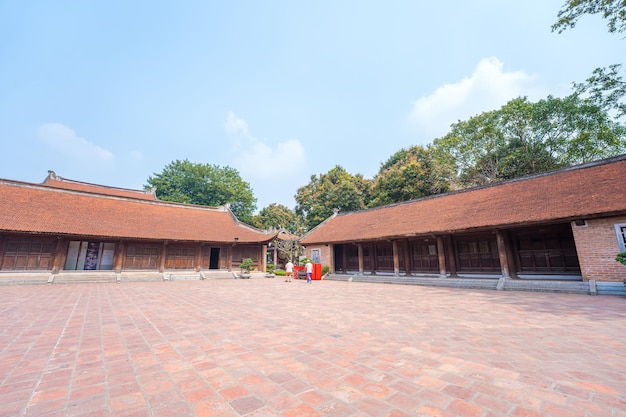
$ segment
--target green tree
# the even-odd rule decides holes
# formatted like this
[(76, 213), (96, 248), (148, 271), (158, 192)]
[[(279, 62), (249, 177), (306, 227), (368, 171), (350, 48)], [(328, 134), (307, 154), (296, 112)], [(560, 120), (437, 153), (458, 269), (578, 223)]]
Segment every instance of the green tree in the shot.
[(160, 200), (211, 206), (217, 206), (229, 203), (232, 211), (239, 220), (249, 223), (256, 208), (256, 199), (249, 184), (242, 180), (237, 170), (228, 166), (222, 167), (216, 165), (193, 163), (185, 159), (173, 161), (164, 168), (162, 172), (154, 174), (148, 178), (147, 183), (144, 187), (148, 189), (155, 187), (157, 196)]
[[(626, 115), (626, 103), (622, 102), (626, 94), (626, 82), (620, 72), (622, 64), (613, 64), (608, 67), (596, 68), (591, 76), (584, 83), (574, 83), (574, 90), (580, 94), (588, 94), (590, 102), (606, 110), (615, 108), (618, 118)], [(579, 19), (583, 16), (589, 14), (600, 14), (606, 19), (609, 33), (622, 33), (626, 31), (626, 1), (622, 0), (570, 0), (565, 2), (558, 14), (558, 21), (552, 25), (552, 30), (561, 33), (566, 30), (574, 28)]]
[(620, 73), (622, 64), (613, 64), (608, 67), (602, 68), (596, 68), (591, 76), (584, 83), (574, 83), (574, 90), (579, 94), (584, 95), (588, 95), (588, 101), (593, 104), (606, 110), (615, 109), (617, 119), (626, 115), (626, 104), (622, 101), (626, 94), (626, 82)]
[(609, 33), (622, 32), (626, 31), (626, 2), (623, 0), (568, 0), (563, 5), (557, 16), (558, 19), (556, 23), (552, 25), (552, 30), (561, 33), (568, 29), (574, 28), (579, 19), (583, 16), (589, 14), (602, 14), (602, 18), (606, 19)]
[(368, 192), (371, 181), (364, 179), (361, 174), (351, 175), (342, 166), (336, 166), (324, 174), (311, 176), (309, 184), (299, 188), (295, 197), (296, 201), (295, 213), (302, 217), (307, 230), (313, 228), (332, 215), (335, 208), (341, 211), (353, 211), (365, 208), (368, 200)]
[(260, 210), (258, 214), (253, 216), (252, 221), (252, 225), (261, 229), (284, 229), (290, 233), (297, 235), (302, 232), (302, 227), (299, 219), (294, 210), (292, 210), (285, 206), (280, 204), (273, 203), (268, 206)]
[(551, 169), (590, 161), (623, 153), (626, 149), (626, 134), (625, 127), (613, 121), (605, 111), (580, 99), (578, 95), (574, 94), (565, 98), (549, 97), (534, 104), (526, 98), (513, 99), (500, 109), (484, 113), (453, 125), (451, 131), (444, 137), (433, 141), (434, 157), (437, 165), (457, 174), (456, 180), (452, 180), (452, 188), (464, 188), (546, 171)]
[(381, 166), (378, 173), (374, 178), (370, 193), (371, 197), (367, 207), (373, 207), (405, 201), (447, 191), (448, 187), (446, 178), (440, 176), (438, 171), (434, 169), (433, 164), (432, 152), (420, 146), (413, 146), (407, 149), (402, 149), (394, 154), (385, 162)]

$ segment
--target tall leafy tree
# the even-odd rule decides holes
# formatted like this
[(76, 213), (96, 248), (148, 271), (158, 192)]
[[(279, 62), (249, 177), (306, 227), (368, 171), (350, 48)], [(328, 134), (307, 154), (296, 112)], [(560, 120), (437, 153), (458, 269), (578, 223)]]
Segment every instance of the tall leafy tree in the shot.
[(561, 33), (567, 29), (574, 28), (579, 19), (585, 15), (592, 14), (601, 14), (603, 18), (607, 20), (608, 29), (610, 33), (621, 32), (626, 31), (626, 2), (623, 0), (567, 0), (563, 5), (557, 16), (558, 20), (552, 26), (552, 30)]
[(453, 188), (464, 188), (546, 171), (551, 169), (594, 160), (626, 152), (626, 131), (624, 126), (612, 120), (607, 112), (580, 99), (577, 94), (563, 98), (549, 97), (534, 104), (524, 97), (512, 100), (500, 109), (484, 113), (453, 125), (449, 134), (433, 142), (436, 165), (445, 167), (449, 172), (456, 172), (457, 178), (453, 183)]
[(294, 211), (285, 206), (280, 204), (273, 203), (268, 206), (260, 210), (258, 214), (253, 216), (252, 221), (252, 225), (261, 229), (274, 229), (278, 230), (283, 229), (298, 236), (302, 231), (301, 221)]
[(232, 211), (239, 220), (249, 223), (256, 208), (256, 199), (249, 184), (242, 179), (236, 169), (227, 166), (223, 167), (207, 164), (193, 163), (185, 159), (173, 161), (164, 168), (162, 172), (154, 174), (147, 179), (146, 189), (154, 187), (158, 198), (165, 201), (172, 201), (184, 203), (213, 206), (223, 205), (229, 203)]
[[(574, 83), (574, 88), (577, 93), (590, 95), (588, 100), (599, 107), (605, 109), (615, 109), (618, 117), (626, 116), (626, 104), (623, 100), (626, 96), (626, 82), (621, 72), (622, 64), (613, 64), (608, 67), (596, 68), (591, 76), (583, 83)], [(568, 29), (574, 28), (579, 19), (585, 15), (600, 14), (606, 20), (609, 33), (626, 33), (626, 1), (622, 0), (568, 0), (564, 4), (558, 14), (556, 23), (552, 25), (552, 30), (561, 33)]]
[(371, 181), (365, 179), (361, 174), (351, 175), (342, 166), (336, 166), (324, 174), (311, 176), (310, 183), (299, 188), (295, 197), (296, 201), (295, 213), (303, 217), (305, 228), (311, 229), (332, 215), (335, 208), (341, 211), (353, 211), (365, 208), (367, 200)]
[(378, 174), (374, 177), (372, 186), (370, 190), (371, 199), (368, 203), (368, 207), (373, 207), (415, 199), (429, 195), (447, 191), (448, 187), (446, 179), (433, 167), (432, 152), (428, 149), (418, 146), (413, 146), (397, 152), (381, 165)]

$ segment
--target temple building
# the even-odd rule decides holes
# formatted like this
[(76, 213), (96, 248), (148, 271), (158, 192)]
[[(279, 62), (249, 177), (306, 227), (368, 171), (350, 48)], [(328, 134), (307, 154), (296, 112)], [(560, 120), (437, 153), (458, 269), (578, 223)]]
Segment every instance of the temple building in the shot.
[(385, 277), (388, 282), (434, 279), (432, 283), (453, 279), (461, 285), (473, 278), (494, 287), (511, 285), (524, 280), (532, 281), (537, 289), (549, 287), (543, 282), (619, 283), (620, 287), (626, 279), (626, 267), (615, 260), (617, 254), (626, 251), (626, 154), (616, 157), (544, 173), (500, 182), (496, 184), (448, 193), (356, 212), (336, 213), (301, 238), (306, 255), (329, 267), (333, 278)]
[(153, 191), (132, 190), (85, 183), (61, 178), (51, 171), (42, 184), (37, 184), (0, 179), (0, 281), (5, 272), (45, 272), (53, 275), (70, 271), (111, 271), (119, 274), (132, 271), (149, 273), (186, 272), (204, 273), (236, 271), (243, 259), (252, 258), (256, 271), (266, 271), (267, 244), (274, 239), (276, 234), (259, 230), (238, 221), (228, 206), (212, 207), (159, 201)]

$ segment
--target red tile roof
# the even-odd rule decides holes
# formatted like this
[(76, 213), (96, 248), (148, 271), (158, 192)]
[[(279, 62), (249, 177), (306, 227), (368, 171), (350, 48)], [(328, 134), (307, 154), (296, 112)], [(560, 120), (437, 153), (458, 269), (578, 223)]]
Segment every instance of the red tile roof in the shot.
[(223, 207), (207, 207), (99, 194), (7, 180), (0, 180), (0, 231), (119, 238), (213, 242), (233, 242), (237, 236), (239, 243), (257, 243), (271, 241), (277, 233), (267, 233), (238, 222), (229, 210)]
[(135, 198), (150, 200), (157, 200), (156, 195), (154, 191), (134, 190), (87, 183), (63, 178), (56, 175), (53, 171), (49, 171), (48, 177), (44, 180), (43, 184), (47, 186), (88, 192), (115, 196)]
[(349, 242), (435, 234), (561, 221), (615, 214), (626, 214), (626, 154), (618, 157), (538, 175), (509, 181), (490, 186), (435, 196), (409, 202), (338, 215), (330, 218), (303, 237), (301, 244)]

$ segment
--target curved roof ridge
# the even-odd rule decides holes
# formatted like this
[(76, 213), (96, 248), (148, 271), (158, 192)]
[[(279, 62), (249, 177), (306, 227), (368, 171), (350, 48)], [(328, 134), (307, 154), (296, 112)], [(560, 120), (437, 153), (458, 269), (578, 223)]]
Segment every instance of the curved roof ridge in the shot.
[(58, 188), (71, 189), (95, 193), (111, 195), (119, 195), (147, 200), (157, 200), (155, 187), (149, 190), (142, 190), (98, 184), (69, 179), (59, 176), (53, 171), (49, 170), (47, 176), (42, 183), (42, 185)]
[(341, 213), (337, 211), (336, 216), (346, 216), (356, 213), (360, 213), (415, 203), (428, 200), (486, 189), (512, 183), (530, 180), (543, 177), (555, 175), (570, 171), (578, 171), (624, 160), (626, 160), (626, 154), (625, 154), (577, 165), (573, 165), (539, 173), (531, 174), (520, 177), (497, 181), (487, 184), (445, 192), (446, 193), (433, 194), (409, 200), (364, 209)]

